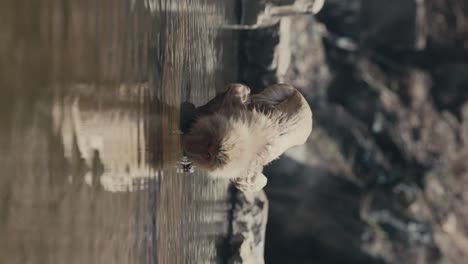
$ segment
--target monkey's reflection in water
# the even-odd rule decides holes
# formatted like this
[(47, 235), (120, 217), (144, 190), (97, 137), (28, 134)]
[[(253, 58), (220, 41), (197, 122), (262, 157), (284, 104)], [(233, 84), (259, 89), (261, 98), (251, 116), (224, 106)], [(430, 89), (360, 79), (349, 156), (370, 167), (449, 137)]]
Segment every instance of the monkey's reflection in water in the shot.
[[(74, 94), (55, 101), (53, 114), (54, 126), (57, 133), (61, 138), (64, 150), (65, 159), (72, 164), (79, 160), (84, 164), (82, 170), (85, 183), (89, 185), (113, 192), (132, 191), (141, 189), (146, 180), (154, 179), (158, 174), (145, 159), (148, 154), (147, 142), (150, 135), (145, 127), (145, 118), (146, 114), (144, 98), (148, 90), (148, 84), (143, 84), (123, 85), (117, 88), (118, 92), (106, 92), (105, 96), (99, 97), (92, 93), (94, 86), (86, 84), (77, 84), (72, 87)], [(77, 178), (71, 175), (67, 176), (71, 184)]]

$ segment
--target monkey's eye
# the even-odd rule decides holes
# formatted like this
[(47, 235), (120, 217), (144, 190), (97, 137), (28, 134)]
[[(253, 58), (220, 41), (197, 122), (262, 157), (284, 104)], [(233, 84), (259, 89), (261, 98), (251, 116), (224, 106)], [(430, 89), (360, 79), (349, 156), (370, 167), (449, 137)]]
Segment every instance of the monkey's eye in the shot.
[(206, 157), (209, 161), (211, 158), (211, 153), (209, 152), (207, 152)]

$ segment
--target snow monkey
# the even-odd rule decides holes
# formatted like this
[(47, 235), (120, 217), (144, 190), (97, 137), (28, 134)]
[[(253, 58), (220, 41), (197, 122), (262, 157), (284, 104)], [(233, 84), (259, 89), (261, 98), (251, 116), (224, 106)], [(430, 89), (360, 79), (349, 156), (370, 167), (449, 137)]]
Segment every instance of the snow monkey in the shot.
[(264, 166), (278, 157), (291, 147), (304, 144), (312, 131), (312, 112), (307, 102), (300, 92), (292, 86), (284, 84), (277, 84), (269, 87), (257, 94), (250, 95), (250, 88), (242, 84), (233, 83), (226, 86), (225, 91), (204, 105), (195, 109), (193, 123), (188, 132), (182, 135), (182, 149), (192, 162), (208, 172), (212, 177), (229, 179), (240, 190), (246, 192), (253, 192), (261, 190), (267, 184), (267, 179), (262, 172)]

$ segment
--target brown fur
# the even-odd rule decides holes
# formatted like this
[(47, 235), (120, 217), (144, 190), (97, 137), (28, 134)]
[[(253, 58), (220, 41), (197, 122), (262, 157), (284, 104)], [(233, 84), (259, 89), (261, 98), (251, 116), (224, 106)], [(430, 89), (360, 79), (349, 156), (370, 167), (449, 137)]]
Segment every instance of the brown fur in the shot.
[(255, 109), (263, 112), (266, 114), (270, 114), (275, 111), (283, 112), (287, 118), (294, 116), (301, 108), (303, 103), (301, 94), (296, 89), (289, 85), (285, 84), (277, 84), (269, 87), (260, 93), (255, 95), (251, 96), (251, 100), (248, 106), (249, 110)]
[(224, 165), (230, 160), (225, 152), (229, 151), (224, 149), (220, 146), (222, 140), (229, 131), (229, 124), (230, 120), (242, 119), (248, 122), (247, 107), (246, 103), (251, 90), (247, 86), (240, 84), (234, 83), (226, 85), (225, 91), (217, 95), (205, 105), (198, 107), (195, 111), (195, 122), (191, 128), (189, 133), (183, 135), (182, 140), (183, 149), (187, 150), (186, 143), (198, 135), (207, 135), (215, 140), (215, 143), (217, 152), (213, 161), (209, 162), (200, 160), (191, 153), (186, 153), (188, 157), (192, 159), (197, 165), (207, 170), (211, 170)]
[[(240, 84), (228, 84), (224, 92), (218, 95), (206, 104), (195, 110), (195, 121), (189, 132), (183, 135), (182, 142), (186, 154), (194, 163), (219, 177), (228, 177), (240, 189), (244, 191), (258, 188), (260, 184), (262, 188), (266, 183), (266, 179), (261, 172), (263, 166), (279, 156), (288, 148), (298, 144), (302, 144), (305, 140), (304, 136), (310, 133), (312, 120), (310, 109), (302, 95), (294, 87), (284, 84), (274, 85), (257, 94), (249, 96), (250, 90), (247, 86)], [(212, 157), (210, 141), (206, 138), (212, 139), (215, 145), (215, 152)], [(201, 144), (194, 148), (194, 144)]]

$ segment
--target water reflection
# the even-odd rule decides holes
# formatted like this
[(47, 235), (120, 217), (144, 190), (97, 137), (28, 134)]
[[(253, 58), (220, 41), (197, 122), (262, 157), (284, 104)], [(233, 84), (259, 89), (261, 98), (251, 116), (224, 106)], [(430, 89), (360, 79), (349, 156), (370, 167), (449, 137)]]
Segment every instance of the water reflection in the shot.
[(218, 235), (226, 230), (225, 217), (226, 205), (220, 201), (226, 199), (226, 183), (213, 182), (197, 171), (191, 175), (176, 173), (175, 162), (180, 158), (179, 139), (179, 104), (188, 98), (195, 103), (202, 103), (226, 82), (235, 80), (235, 33), (217, 31), (217, 25), (229, 22), (233, 8), (228, 1), (207, 0), (151, 1), (124, 0), (74, 1), (50, 0), (26, 2), (10, 0), (0, 0), (0, 135), (0, 237), (0, 263), (204, 263), (216, 261), (215, 249)]

